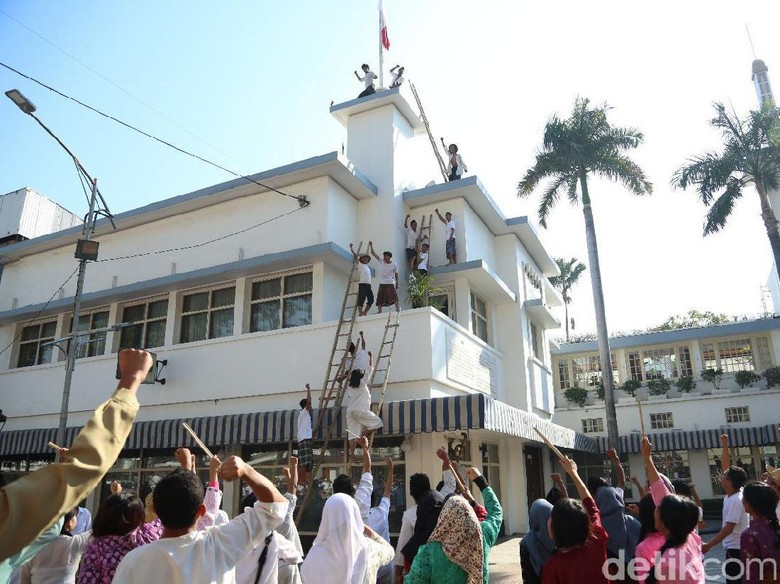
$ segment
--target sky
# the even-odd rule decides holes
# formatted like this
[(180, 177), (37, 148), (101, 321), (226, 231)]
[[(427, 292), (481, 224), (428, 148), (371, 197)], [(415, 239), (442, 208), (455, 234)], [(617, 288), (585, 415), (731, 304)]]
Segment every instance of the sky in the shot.
[[(610, 182), (593, 181), (591, 189), (610, 331), (646, 328), (691, 309), (754, 315), (763, 311), (761, 290), (773, 265), (756, 193), (748, 188), (722, 233), (702, 237), (704, 208), (694, 192), (673, 190), (669, 178), (690, 156), (719, 147), (719, 136), (708, 125), (714, 101), (724, 101), (742, 115), (758, 106), (750, 75), (753, 53), (745, 28), (749, 27), (756, 55), (767, 63), (770, 77), (780, 89), (780, 4), (750, 0), (631, 3), (610, 0), (526, 2), (385, 0), (384, 7), (391, 43), (386, 64), (402, 63), (418, 90), (435, 135), (458, 144), (472, 174), (476, 174), (507, 216), (536, 215), (539, 196), (518, 200), (515, 186), (534, 161), (545, 123), (552, 114), (568, 115), (577, 95), (609, 105), (612, 124), (638, 127), (645, 135), (644, 144), (631, 154), (654, 183), (654, 195), (636, 198)], [(329, 103), (353, 99), (362, 88), (352, 73), (362, 63), (378, 64), (377, 3), (373, 0), (333, 0), (329, 2), (113, 2), (0, 0), (0, 61), (150, 133), (245, 175), (340, 149), (346, 132), (328, 112)], [(36, 104), (40, 118), (58, 134), (97, 180), (112, 212), (117, 213), (228, 180), (233, 176), (144, 138), (0, 67), (0, 89), (17, 88)], [(4, 98), (0, 102), (0, 194), (29, 185), (80, 216), (87, 212), (85, 199), (71, 160), (35, 123)], [(581, 209), (563, 201), (539, 234), (553, 256), (587, 258)], [(577, 333), (595, 330), (588, 272), (571, 294)]]

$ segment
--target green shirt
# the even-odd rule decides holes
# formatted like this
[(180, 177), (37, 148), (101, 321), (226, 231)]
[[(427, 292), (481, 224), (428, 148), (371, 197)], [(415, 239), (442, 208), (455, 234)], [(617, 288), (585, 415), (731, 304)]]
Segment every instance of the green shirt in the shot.
[[(454, 563), (445, 555), (441, 542), (433, 541), (420, 547), (409, 572), (404, 581), (405, 584), (465, 584), (467, 580), (467, 574), (461, 567)], [(495, 544), (500, 531), (503, 513), (502, 508), (492, 488), (487, 486), (482, 492), (488, 516), (480, 525), (483, 537), (483, 584), (488, 584), (489, 579), (488, 568), (489, 550)]]

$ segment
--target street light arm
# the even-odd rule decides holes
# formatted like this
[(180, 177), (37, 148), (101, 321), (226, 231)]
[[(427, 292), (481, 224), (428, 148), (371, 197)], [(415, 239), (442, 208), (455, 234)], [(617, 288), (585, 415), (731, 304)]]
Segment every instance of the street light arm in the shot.
[(57, 142), (71, 157), (76, 165), (89, 181), (92, 184), (94, 181), (75, 155), (60, 139), (60, 138), (49, 129), (34, 113), (27, 114), (34, 119), (50, 136), (54, 138)]

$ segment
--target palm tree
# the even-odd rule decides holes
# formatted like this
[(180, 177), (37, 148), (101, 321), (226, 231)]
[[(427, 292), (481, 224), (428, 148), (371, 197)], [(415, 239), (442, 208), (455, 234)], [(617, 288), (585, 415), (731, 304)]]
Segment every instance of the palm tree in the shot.
[(704, 236), (714, 233), (724, 227), (737, 200), (742, 197), (744, 187), (752, 183), (758, 193), (762, 217), (773, 253), (776, 271), (780, 277), (780, 234), (777, 220), (768, 198), (768, 191), (778, 190), (780, 186), (780, 147), (773, 138), (780, 129), (780, 121), (774, 108), (765, 108), (759, 111), (752, 111), (746, 120), (740, 120), (735, 113), (731, 116), (722, 104), (715, 103), (716, 116), (709, 123), (721, 132), (725, 148), (722, 153), (708, 152), (690, 159), (689, 164), (678, 169), (672, 180), (672, 184), (683, 189), (694, 184), (702, 202), (709, 207), (704, 224)]
[(568, 306), (571, 301), (569, 292), (578, 281), (583, 272), (586, 270), (586, 266), (573, 257), (569, 260), (560, 257), (555, 259), (561, 275), (548, 278), (551, 284), (560, 291), (563, 299), (565, 310), (565, 319), (566, 323), (565, 327), (566, 339), (567, 343), (569, 340), (569, 319)]
[(550, 179), (550, 183), (543, 193), (537, 215), (542, 226), (546, 227), (549, 214), (563, 191), (573, 205), (582, 202), (595, 313), (603, 384), (605, 391), (605, 402), (609, 447), (618, 447), (618, 430), (613, 390), (614, 384), (596, 235), (587, 177), (592, 174), (619, 182), (636, 195), (650, 194), (653, 188), (641, 168), (623, 152), (641, 145), (644, 135), (636, 129), (612, 127), (607, 120), (608, 106), (591, 107), (588, 99), (577, 98), (570, 117), (564, 120), (555, 115), (546, 123), (541, 151), (537, 154), (535, 166), (528, 170), (518, 186), (518, 196), (529, 196), (543, 180)]

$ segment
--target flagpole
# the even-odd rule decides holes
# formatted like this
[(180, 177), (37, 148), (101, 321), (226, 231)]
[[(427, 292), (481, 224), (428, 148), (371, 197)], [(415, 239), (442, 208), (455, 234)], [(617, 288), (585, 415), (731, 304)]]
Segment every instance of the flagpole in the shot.
[(384, 88), (383, 78), (384, 60), (384, 49), (382, 39), (382, 0), (379, 0), (378, 9), (378, 29), (379, 51), (379, 88)]

